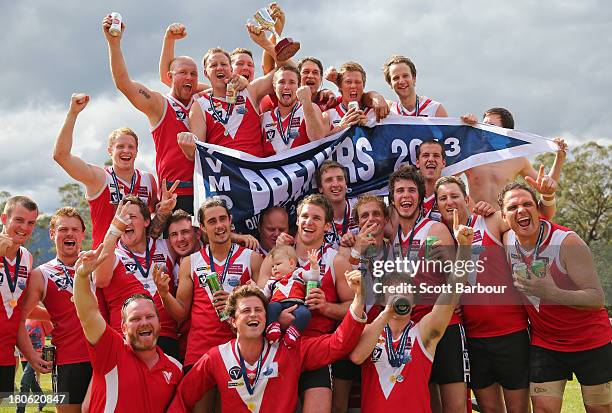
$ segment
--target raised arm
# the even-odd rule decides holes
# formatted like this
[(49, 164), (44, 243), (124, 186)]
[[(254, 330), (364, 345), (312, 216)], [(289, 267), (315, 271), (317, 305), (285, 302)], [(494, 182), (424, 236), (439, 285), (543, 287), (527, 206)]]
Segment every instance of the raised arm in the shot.
[(180, 23), (172, 23), (167, 28), (165, 32), (159, 64), (159, 69), (160, 81), (170, 88), (171, 82), (168, 76), (168, 73), (170, 69), (170, 65), (175, 56), (175, 42), (186, 37), (187, 33), (185, 26)]
[(307, 134), (310, 141), (318, 140), (326, 136), (328, 129), (327, 123), (325, 123), (320, 109), (317, 104), (312, 103), (312, 94), (309, 86), (301, 86), (296, 90), (297, 97), (301, 103), (303, 108)]
[(94, 281), (97, 288), (106, 288), (111, 282), (117, 259), (115, 253), (117, 243), (125, 231), (126, 227), (131, 223), (128, 209), (130, 202), (128, 201), (123, 204), (123, 200), (118, 207), (115, 215), (108, 229), (103, 242), (101, 245), (103, 249), (103, 259), (96, 266), (94, 274)]
[(63, 125), (59, 133), (54, 146), (53, 159), (74, 179), (84, 184), (88, 195), (92, 195), (98, 193), (104, 185), (105, 179), (104, 171), (100, 167), (86, 163), (79, 157), (72, 154), (73, 134), (76, 121), (79, 114), (87, 105), (89, 100), (89, 96), (85, 94), (79, 93), (71, 96), (70, 106)]
[(116, 37), (111, 35), (108, 31), (111, 25), (111, 20), (110, 15), (104, 18), (102, 25), (103, 32), (108, 44), (108, 48), (111, 72), (115, 85), (119, 91), (125, 95), (135, 108), (144, 113), (149, 119), (151, 125), (157, 124), (161, 118), (164, 110), (165, 100), (162, 95), (131, 79), (129, 75), (121, 48), (121, 39), (126, 26), (122, 23), (122, 29), (120, 34)]
[(164, 178), (162, 182), (161, 191), (161, 198), (155, 208), (155, 214), (152, 218), (149, 231), (149, 235), (153, 238), (157, 238), (161, 237), (167, 221), (176, 205), (177, 196), (174, 192), (180, 183), (180, 179), (175, 181), (170, 189), (167, 188), (167, 182)]
[(85, 337), (91, 345), (96, 345), (106, 329), (106, 323), (99, 310), (97, 300), (90, 284), (89, 277), (105, 258), (102, 244), (94, 251), (81, 252), (76, 265), (74, 284), (74, 302), (79, 319), (84, 332)]
[(366, 326), (362, 335), (355, 349), (350, 353), (349, 358), (353, 363), (360, 365), (370, 356), (378, 341), (378, 339), (385, 326), (395, 314), (392, 306), (386, 306), (386, 308), (378, 315), (374, 321)]
[(191, 267), (190, 258), (189, 256), (182, 259), (179, 269), (179, 277), (176, 298), (170, 293), (169, 285), (171, 277), (169, 274), (163, 273), (156, 265), (153, 270), (153, 278), (164, 307), (168, 312), (172, 318), (179, 322), (186, 320), (190, 314), (194, 287), (191, 275)]

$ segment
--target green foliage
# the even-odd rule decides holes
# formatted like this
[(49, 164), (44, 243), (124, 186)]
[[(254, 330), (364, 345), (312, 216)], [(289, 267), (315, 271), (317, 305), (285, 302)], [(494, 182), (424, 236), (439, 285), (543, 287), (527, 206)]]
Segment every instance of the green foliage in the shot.
[(88, 204), (83, 187), (78, 183), (68, 183), (59, 187), (58, 191), (61, 198), (61, 206), (68, 206), (76, 208), (86, 224), (86, 235), (83, 244), (83, 250), (87, 250), (91, 248), (92, 242), (91, 233), (92, 227), (89, 204)]

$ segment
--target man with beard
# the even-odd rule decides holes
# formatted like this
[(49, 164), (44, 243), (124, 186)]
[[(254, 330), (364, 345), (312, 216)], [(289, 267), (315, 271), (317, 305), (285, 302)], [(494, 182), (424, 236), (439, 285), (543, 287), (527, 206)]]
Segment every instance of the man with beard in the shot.
[[(165, 309), (153, 278), (153, 266), (163, 266), (168, 272), (173, 268), (175, 260), (168, 247), (166, 240), (151, 238), (148, 231), (151, 220), (149, 212), (144, 204), (138, 197), (128, 196), (123, 199), (104, 240), (104, 252), (105, 258), (96, 269), (95, 276), (96, 287), (101, 288), (109, 311), (109, 323), (116, 331), (121, 331), (121, 310), (123, 302), (130, 296), (134, 294), (141, 294), (150, 296), (156, 305), (161, 325), (160, 337), (157, 341), (164, 352), (175, 358), (178, 358), (177, 326), (174, 320)], [(173, 282), (171, 288), (174, 292), (175, 287)]]
[(177, 142), (177, 134), (188, 131), (188, 116), (192, 103), (192, 98), (196, 91), (198, 79), (198, 72), (197, 65), (192, 58), (185, 56), (176, 57), (170, 65), (166, 75), (171, 85), (171, 91), (165, 95), (152, 90), (130, 78), (121, 48), (121, 42), (124, 26), (119, 36), (112, 36), (108, 31), (111, 25), (112, 20), (109, 14), (103, 20), (102, 27), (108, 46), (111, 71), (117, 89), (126, 96), (133, 106), (147, 116), (155, 146), (156, 156), (156, 169), (161, 187), (166, 181), (167, 186), (178, 180), (176, 208), (180, 208), (193, 214), (193, 160), (186, 160)]
[(92, 371), (85, 338), (73, 302), (74, 269), (85, 235), (85, 225), (77, 210), (71, 207), (62, 207), (51, 218), (49, 226), (49, 235), (55, 246), (56, 257), (32, 271), (30, 278), (27, 300), (24, 307), (24, 314), (29, 314), (39, 302), (43, 303), (54, 326), (52, 343), (56, 348), (57, 380), (57, 392), (67, 394), (69, 404), (57, 404), (58, 413), (79, 413), (92, 375)]
[[(394, 259), (427, 262), (425, 255), (425, 247), (426, 239), (431, 236), (437, 237), (438, 243), (444, 246), (454, 245), (451, 234), (445, 225), (428, 218), (421, 213), (425, 192), (425, 185), (421, 176), (413, 166), (403, 166), (392, 174), (389, 180), (389, 196), (392, 207), (396, 210), (399, 223), (394, 229), (394, 235), (389, 239), (393, 244)], [(467, 352), (461, 320), (457, 314), (453, 314), (448, 327), (438, 345), (431, 372), (430, 385), (434, 396), (437, 392), (433, 389), (435, 384), (439, 386), (440, 399), (432, 397), (432, 408), (441, 405), (445, 412), (466, 412), (466, 383), (469, 377), (469, 365), (466, 364)], [(439, 286), (445, 282), (444, 275), (434, 268), (420, 268), (413, 276), (414, 285)], [(429, 292), (419, 295), (420, 303), (414, 306), (411, 317), (415, 323), (419, 321), (430, 312), (438, 294)], [(451, 257), (442, 257), (442, 260), (449, 260)]]
[[(166, 412), (168, 406), (182, 377), (181, 366), (179, 362), (168, 356), (156, 345), (161, 327), (156, 305), (148, 294), (136, 294), (128, 297), (121, 307), (121, 334), (106, 323), (99, 311), (95, 296), (91, 289), (89, 277), (105, 258), (102, 244), (97, 250), (81, 253), (76, 265), (74, 285), (74, 302), (88, 346), (93, 372), (90, 412), (116, 411), (123, 412)], [(114, 220), (118, 230), (125, 229), (125, 224), (118, 220)]]
[(127, 195), (136, 195), (146, 204), (150, 212), (154, 212), (157, 201), (157, 184), (152, 174), (136, 169), (134, 165), (138, 151), (138, 138), (134, 131), (128, 128), (120, 128), (111, 132), (108, 141), (108, 152), (111, 157), (112, 165), (104, 168), (87, 163), (79, 157), (71, 154), (74, 128), (78, 115), (87, 105), (89, 101), (89, 96), (84, 94), (73, 94), (71, 98), (70, 107), (64, 123), (55, 143), (53, 158), (72, 178), (82, 183), (85, 187), (91, 213), (93, 246), (95, 249), (101, 243), (122, 198)]
[(0, 236), (0, 296), (2, 303), (0, 310), (0, 368), (0, 393), (13, 393), (14, 389), (15, 363), (15, 345), (17, 345), (32, 367), (36, 370), (45, 373), (49, 372), (47, 364), (34, 349), (25, 328), (25, 321), (26, 315), (22, 311), (26, 301), (26, 291), (29, 285), (33, 259), (29, 251), (23, 246), (30, 238), (35, 227), (38, 214), (38, 208), (36, 202), (25, 196), (13, 196), (7, 200), (1, 215), (1, 220), (3, 227)]
[(269, 252), (276, 244), (276, 240), (281, 233), (287, 233), (289, 230), (288, 215), (285, 209), (279, 206), (274, 206), (262, 211), (258, 226), (260, 246), (258, 252), (265, 258)]
[(517, 291), (522, 292), (530, 323), (530, 394), (535, 412), (561, 412), (565, 383), (575, 375), (581, 385), (584, 406), (588, 413), (609, 412), (612, 405), (612, 330), (604, 304), (604, 294), (596, 272), (591, 251), (578, 235), (569, 229), (540, 218), (537, 207), (537, 198), (535, 192), (527, 186), (519, 183), (509, 183), (500, 194), (498, 200), (502, 215), (510, 229), (504, 236), (507, 258), (513, 270)]
[(327, 131), (321, 112), (318, 106), (312, 102), (311, 89), (307, 86), (300, 86), (300, 74), (294, 66), (282, 66), (273, 75), (273, 85), (277, 99), (276, 106), (261, 116), (264, 150), (264, 157), (271, 156), (319, 139), (325, 136)]

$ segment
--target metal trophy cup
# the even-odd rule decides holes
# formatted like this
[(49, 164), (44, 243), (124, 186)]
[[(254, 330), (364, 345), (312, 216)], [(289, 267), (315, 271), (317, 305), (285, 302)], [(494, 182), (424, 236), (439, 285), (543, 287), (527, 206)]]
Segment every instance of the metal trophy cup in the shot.
[(276, 35), (277, 43), (275, 46), (275, 52), (277, 57), (277, 61), (284, 61), (288, 60), (298, 52), (300, 48), (300, 43), (295, 41), (291, 38), (283, 38), (279, 40), (280, 36), (276, 33), (275, 26), (275, 21), (267, 8), (260, 8), (253, 17), (256, 23), (262, 30), (269, 31)]

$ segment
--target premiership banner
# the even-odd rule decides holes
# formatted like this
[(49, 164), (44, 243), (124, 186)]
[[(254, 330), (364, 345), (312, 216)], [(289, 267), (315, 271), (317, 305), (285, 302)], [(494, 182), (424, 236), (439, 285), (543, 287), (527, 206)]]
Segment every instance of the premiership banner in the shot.
[(302, 197), (316, 190), (315, 171), (324, 160), (333, 159), (346, 167), (349, 178), (349, 196), (354, 197), (366, 193), (386, 194), (389, 175), (404, 164), (415, 164), (417, 146), (425, 140), (436, 139), (444, 142), (446, 157), (446, 166), (442, 175), (453, 175), (473, 167), (493, 162), (555, 150), (557, 145), (550, 140), (533, 134), (484, 125), (467, 126), (459, 118), (429, 118), (390, 115), (380, 123), (376, 123), (371, 116), (367, 127), (353, 127), (347, 130), (268, 158), (258, 158), (242, 152), (215, 145), (198, 142), (194, 180), (194, 210), (198, 209), (205, 199), (214, 196), (225, 199), (230, 209), (236, 231), (244, 233), (254, 232), (257, 228), (260, 211), (275, 205), (284, 206), (291, 216), (295, 216), (296, 205)]

